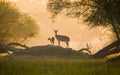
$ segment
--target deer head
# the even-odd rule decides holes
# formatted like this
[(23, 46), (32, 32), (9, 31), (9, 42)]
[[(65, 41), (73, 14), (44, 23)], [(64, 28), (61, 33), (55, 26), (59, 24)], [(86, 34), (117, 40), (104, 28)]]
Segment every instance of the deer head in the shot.
[(56, 36), (58, 34), (56, 33), (60, 30), (55, 30), (54, 31)]
[(50, 40), (50, 37), (47, 39)]

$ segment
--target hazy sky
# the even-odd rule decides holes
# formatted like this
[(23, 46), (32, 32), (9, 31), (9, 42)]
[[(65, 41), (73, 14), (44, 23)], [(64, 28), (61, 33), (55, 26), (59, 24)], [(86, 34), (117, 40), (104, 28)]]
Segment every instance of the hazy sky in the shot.
[[(101, 27), (94, 28), (90, 30), (90, 28), (86, 25), (83, 23), (82, 24), (82, 19), (79, 20), (79, 23), (77, 19), (71, 19), (66, 17), (62, 15), (59, 15), (56, 19), (54, 24), (51, 19), (50, 20), (51, 14), (47, 11), (46, 6), (47, 0), (10, 0), (16, 2), (16, 6), (22, 11), (29, 14), (30, 15), (35, 19), (36, 19), (37, 22), (40, 27), (40, 37), (39, 37), (29, 40), (29, 44), (30, 46), (41, 45), (46, 45), (50, 43), (47, 39), (49, 37), (54, 36), (54, 34), (53, 30), (55, 29), (59, 29), (58, 35), (59, 34), (69, 36), (71, 40), (70, 43), (70, 47), (74, 49), (78, 49), (77, 50), (81, 48), (86, 47), (86, 43), (91, 43), (92, 45), (92, 52), (94, 52), (102, 48), (107, 41), (109, 41), (110, 36), (104, 35), (105, 33), (110, 34), (112, 33), (105, 28), (104, 29)], [(62, 42), (62, 46), (65, 47), (65, 44), (63, 43)], [(57, 44), (57, 40), (56, 39), (55, 44)], [(101, 30), (102, 29), (104, 30)]]

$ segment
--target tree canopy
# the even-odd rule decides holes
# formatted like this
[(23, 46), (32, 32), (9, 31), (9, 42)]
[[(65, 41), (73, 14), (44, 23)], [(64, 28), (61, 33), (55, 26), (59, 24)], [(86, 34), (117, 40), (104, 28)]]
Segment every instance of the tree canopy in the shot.
[(120, 12), (119, 14), (120, 10), (119, 11), (120, 7), (120, 0), (71, 0), (73, 1), (69, 0), (49, 0), (47, 6), (48, 10), (52, 13), (52, 16), (53, 18), (57, 16), (56, 15), (63, 13), (67, 16), (69, 17), (76, 18), (80, 18), (82, 16), (85, 18), (84, 21), (93, 25), (94, 26), (98, 26), (100, 25), (105, 26), (112, 25), (114, 30), (115, 30), (116, 35), (119, 32), (120, 28)]
[(37, 35), (39, 31), (38, 26), (35, 20), (33, 19), (28, 15), (24, 13), (19, 11), (20, 10), (16, 8), (14, 4), (8, 1), (0, 0), (0, 42), (7, 43), (16, 41), (20, 41), (25, 39), (29, 37), (33, 37)]
[(80, 17), (81, 15), (86, 17), (86, 21), (88, 21), (95, 24), (96, 25), (101, 24), (105, 25), (106, 23), (110, 23), (110, 21), (111, 17), (110, 17), (111, 15), (113, 19), (114, 19), (119, 23), (120, 23), (119, 19), (120, 17), (119, 10), (120, 12), (119, 8), (120, 10), (119, 4), (120, 6), (120, 1), (118, 0), (71, 0), (73, 1), (69, 0), (49, 0), (48, 4), (47, 5), (48, 9), (52, 14), (54, 16), (62, 12), (66, 14), (65, 15), (72, 17)]

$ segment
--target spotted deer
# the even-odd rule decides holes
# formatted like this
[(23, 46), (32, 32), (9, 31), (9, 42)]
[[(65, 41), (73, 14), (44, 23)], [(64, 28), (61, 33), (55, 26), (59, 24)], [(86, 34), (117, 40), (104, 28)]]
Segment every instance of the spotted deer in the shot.
[(51, 43), (51, 45), (54, 45), (55, 38), (53, 37), (50, 38), (50, 36), (48, 39)]
[(68, 36), (60, 35), (57, 34), (58, 30), (54, 30), (56, 39), (57, 39), (58, 43), (59, 47), (60, 46), (60, 42), (65, 42), (66, 44), (67, 49), (69, 47), (69, 43), (70, 39)]

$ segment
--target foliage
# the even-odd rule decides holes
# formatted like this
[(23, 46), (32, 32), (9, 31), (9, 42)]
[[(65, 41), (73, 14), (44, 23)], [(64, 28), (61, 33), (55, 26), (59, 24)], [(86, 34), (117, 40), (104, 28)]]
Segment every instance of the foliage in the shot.
[(0, 12), (1, 10), (0, 15), (0, 41), (6, 43), (12, 42), (15, 41), (19, 41), (23, 39), (28, 37), (32, 37), (36, 35), (37, 33), (38, 35), (38, 27), (35, 21), (28, 15), (21, 12), (16, 8), (14, 4), (8, 1), (0, 0)]
[(35, 20), (33, 20), (30, 16), (26, 14), (22, 14), (22, 16), (20, 17), (18, 22), (16, 26), (14, 26), (14, 28), (12, 32), (14, 32), (12, 33), (17, 35), (15, 35), (11, 36), (16, 38), (16, 40), (20, 40), (17, 38), (20, 37), (20, 39), (25, 40), (28, 38), (33, 37), (35, 37), (38, 33), (39, 32), (38, 25), (37, 25)]
[(86, 21), (89, 21), (91, 23), (95, 23), (95, 25), (101, 24), (105, 25), (106, 23), (110, 23), (111, 18), (110, 16), (119, 23), (119, 17), (120, 19), (119, 10), (120, 12), (119, 8), (120, 10), (119, 4), (120, 6), (120, 1), (118, 0), (72, 0), (74, 1), (68, 0), (49, 0), (49, 1), (47, 5), (49, 11), (54, 15), (56, 15), (63, 11), (64, 11), (65, 15), (73, 17), (80, 17), (81, 15), (86, 16), (87, 16)]

